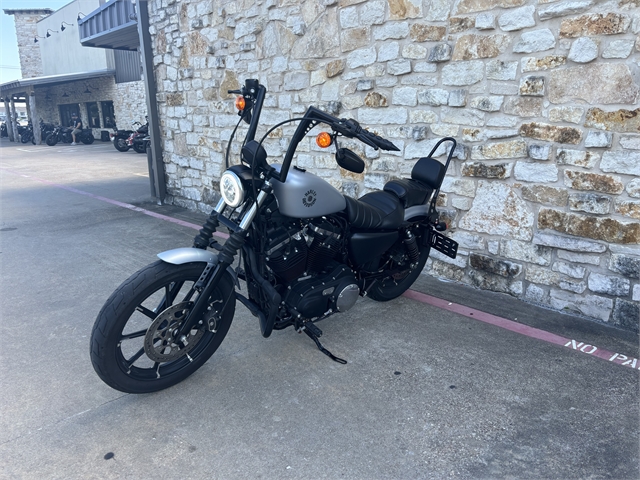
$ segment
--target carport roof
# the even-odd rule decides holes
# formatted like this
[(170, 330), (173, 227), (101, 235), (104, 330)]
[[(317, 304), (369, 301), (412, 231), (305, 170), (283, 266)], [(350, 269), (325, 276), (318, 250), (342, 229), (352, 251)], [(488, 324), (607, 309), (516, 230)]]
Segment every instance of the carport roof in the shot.
[(111, 69), (95, 71), (53, 75), (29, 78), (16, 80), (9, 82), (0, 85), (0, 96), (4, 97), (4, 95), (26, 90), (27, 87), (46, 86), (50, 86), (57, 85), (80, 80), (86, 80), (100, 77), (111, 76), (115, 76), (115, 70)]

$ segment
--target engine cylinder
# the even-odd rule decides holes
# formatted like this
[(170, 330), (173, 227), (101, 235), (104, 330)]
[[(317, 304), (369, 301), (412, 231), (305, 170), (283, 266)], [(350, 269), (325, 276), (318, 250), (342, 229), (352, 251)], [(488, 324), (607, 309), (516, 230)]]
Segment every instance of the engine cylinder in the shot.
[(336, 255), (339, 251), (340, 247), (340, 235), (332, 231), (333, 227), (329, 222), (324, 222), (319, 226), (309, 225), (308, 234), (312, 237), (312, 241), (309, 247), (309, 252), (307, 260), (307, 271), (309, 273), (322, 271)]

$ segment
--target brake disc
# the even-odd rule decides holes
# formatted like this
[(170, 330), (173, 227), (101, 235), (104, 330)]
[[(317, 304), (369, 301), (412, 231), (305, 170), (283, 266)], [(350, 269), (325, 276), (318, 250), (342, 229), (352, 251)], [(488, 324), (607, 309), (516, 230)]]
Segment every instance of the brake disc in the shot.
[(188, 354), (198, 343), (205, 331), (203, 325), (198, 324), (189, 332), (180, 338), (177, 337), (181, 327), (189, 312), (193, 305), (193, 302), (182, 302), (169, 307), (158, 315), (149, 328), (145, 336), (144, 343), (144, 349), (147, 356), (155, 362), (163, 363), (178, 359)]

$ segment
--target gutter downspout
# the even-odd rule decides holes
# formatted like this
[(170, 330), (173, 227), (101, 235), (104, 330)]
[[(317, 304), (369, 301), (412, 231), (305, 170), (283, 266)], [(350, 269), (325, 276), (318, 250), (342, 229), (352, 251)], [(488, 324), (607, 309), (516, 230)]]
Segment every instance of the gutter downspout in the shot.
[(150, 176), (153, 183), (152, 195), (156, 197), (159, 205), (161, 205), (166, 195), (166, 189), (165, 172), (162, 152), (157, 101), (157, 92), (153, 64), (153, 55), (151, 45), (151, 39), (149, 29), (148, 0), (137, 0), (136, 5), (137, 22), (143, 73), (143, 79), (145, 88), (151, 146), (151, 152), (152, 158)]

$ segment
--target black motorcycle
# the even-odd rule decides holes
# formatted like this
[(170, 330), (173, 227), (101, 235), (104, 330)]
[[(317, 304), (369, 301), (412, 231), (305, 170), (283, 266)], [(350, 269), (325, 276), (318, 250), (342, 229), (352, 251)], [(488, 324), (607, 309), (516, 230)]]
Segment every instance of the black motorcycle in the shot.
[(32, 122), (28, 121), (26, 128), (25, 126), (24, 128), (20, 134), (20, 139), (21, 143), (25, 144), (30, 142), (34, 144), (35, 146), (35, 135), (34, 137)]
[(3, 138), (8, 137), (8, 129), (5, 121), (0, 124), (0, 138)]
[(149, 137), (148, 128), (148, 122), (138, 128), (128, 139), (128, 144), (135, 152), (140, 153), (146, 153), (146, 147), (145, 138)]
[[(72, 144), (73, 140), (72, 133), (73, 129), (69, 127), (64, 127), (59, 125), (54, 128), (52, 132), (46, 136), (45, 143), (50, 146), (54, 146), (59, 142)], [(85, 144), (92, 144), (95, 140), (91, 128), (81, 130), (83, 131), (76, 135), (76, 140)]]
[[(343, 138), (356, 139), (375, 149), (398, 151), (393, 143), (363, 128), (353, 119), (339, 119), (311, 106), (301, 118), (286, 120), (269, 129), (259, 141), (255, 139), (266, 90), (257, 80), (247, 80), (238, 97), (239, 119), (250, 124), (241, 149), (241, 164), (229, 166), (230, 145), (227, 149), (227, 169), (220, 177), (220, 200), (190, 247), (158, 253), (159, 260), (135, 273), (112, 294), (98, 315), (90, 339), (91, 362), (100, 378), (113, 388), (130, 393), (152, 392), (175, 385), (199, 369), (219, 347), (230, 327), (238, 300), (257, 318), (263, 337), (269, 337), (273, 331), (290, 327), (309, 336), (320, 350), (336, 362), (347, 363), (327, 350), (318, 340), (322, 334), (316, 323), (353, 307), (360, 296), (386, 302), (404, 293), (420, 275), (432, 247), (455, 259), (458, 244), (440, 233), (446, 229), (436, 209), (439, 190), (457, 143), (450, 137), (439, 140), (428, 155), (416, 161), (410, 178), (388, 181), (382, 191), (374, 191), (356, 199), (344, 195), (320, 177), (291, 164), (297, 148), (313, 127), (323, 123), (331, 131), (319, 133), (316, 144), (323, 148), (334, 146), (337, 165), (350, 172), (363, 173), (366, 163), (353, 151), (341, 145)], [(300, 122), (290, 142), (282, 164), (270, 164), (263, 143), (272, 131), (290, 122)], [(222, 225), (231, 235), (221, 246), (212, 235)], [(445, 164), (431, 157), (444, 151), (444, 141), (451, 144)]]
[(52, 133), (55, 128), (54, 124), (44, 122), (41, 118), (39, 124), (40, 124), (41, 136), (42, 139), (46, 139), (47, 136), (51, 133)]

